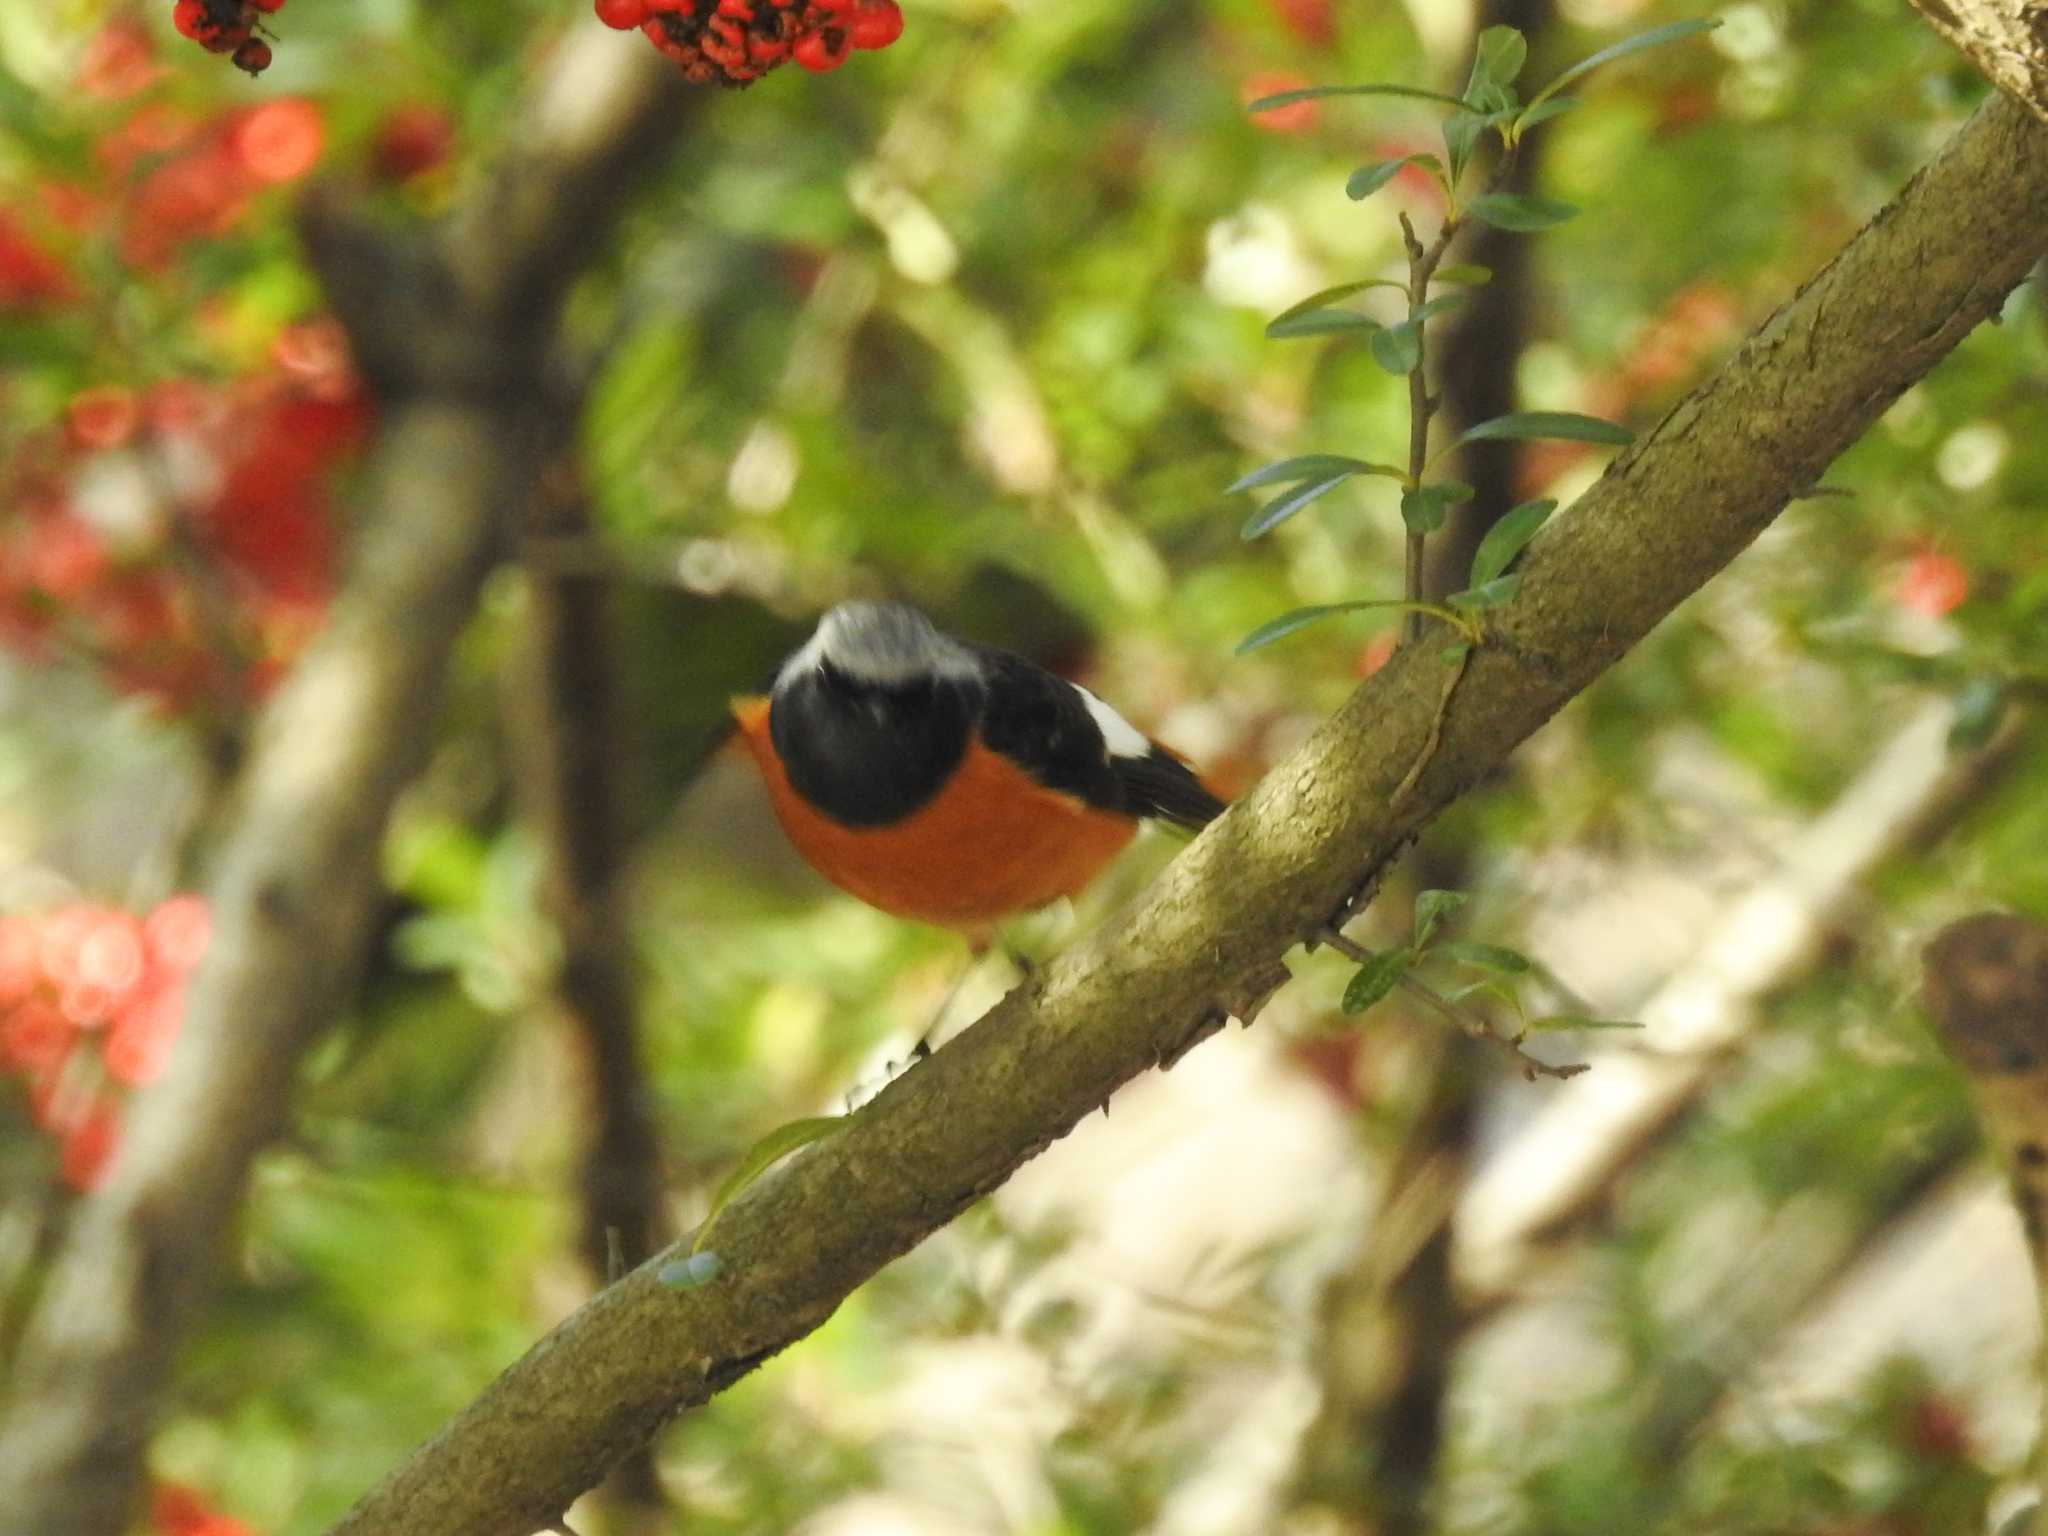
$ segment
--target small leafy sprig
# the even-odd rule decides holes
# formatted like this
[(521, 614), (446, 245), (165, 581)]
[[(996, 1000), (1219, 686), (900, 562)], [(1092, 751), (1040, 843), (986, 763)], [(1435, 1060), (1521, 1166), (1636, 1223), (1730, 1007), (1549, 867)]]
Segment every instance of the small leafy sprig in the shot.
[[(1375, 364), (1408, 383), (1410, 432), (1406, 466), (1325, 452), (1294, 456), (1255, 469), (1228, 487), (1229, 494), (1279, 487), (1278, 493), (1245, 522), (1242, 537), (1256, 539), (1355, 477), (1381, 477), (1398, 483), (1406, 542), (1404, 595), (1298, 608), (1256, 628), (1239, 644), (1239, 654), (1256, 650), (1335, 614), (1392, 609), (1408, 614), (1408, 638), (1419, 638), (1425, 618), (1437, 618), (1460, 634), (1444, 657), (1458, 663), (1482, 637), (1480, 615), (1513, 599), (1521, 581), (1509, 568), (1557, 505), (1548, 499), (1521, 503), (1497, 521), (1476, 552), (1464, 588), (1439, 604), (1424, 601), (1423, 576), (1427, 538), (1444, 527), (1452, 507), (1472, 496), (1472, 486), (1429, 473), (1445, 456), (1470, 443), (1492, 440), (1565, 440), (1624, 447), (1633, 435), (1615, 422), (1571, 412), (1515, 412), (1475, 424), (1432, 456), (1429, 429), (1442, 401), (1428, 390), (1428, 322), (1465, 302), (1465, 292), (1432, 293), (1433, 284), (1463, 290), (1490, 280), (1487, 268), (1443, 262), (1453, 241), (1472, 219), (1518, 234), (1548, 229), (1576, 215), (1569, 203), (1501, 191), (1528, 130), (1577, 106), (1563, 90), (1606, 62), (1712, 29), (1717, 21), (1701, 19), (1662, 26), (1618, 42), (1578, 62), (1522, 103), (1514, 88), (1528, 57), (1525, 37), (1513, 27), (1489, 27), (1478, 39), (1472, 72), (1460, 96), (1392, 83), (1309, 87), (1259, 98), (1247, 108), (1254, 113), (1322, 97), (1387, 95), (1434, 101), (1449, 108), (1442, 129), (1445, 154), (1413, 153), (1359, 167), (1346, 181), (1347, 196), (1362, 202), (1409, 166), (1419, 167), (1435, 178), (1445, 196), (1445, 217), (1425, 244), (1405, 212), (1400, 215), (1408, 278), (1367, 278), (1321, 290), (1280, 313), (1265, 329), (1272, 340), (1345, 335), (1363, 337)], [(1407, 303), (1403, 318), (1389, 325), (1343, 305), (1343, 301), (1378, 287), (1398, 291)], [(1483, 179), (1473, 169), (1489, 142), (1498, 148)]]
[[(1526, 1077), (1567, 1078), (1587, 1069), (1583, 1064), (1551, 1064), (1529, 1055), (1523, 1045), (1531, 1033), (1566, 1030), (1639, 1028), (1634, 1022), (1599, 1019), (1584, 1012), (1534, 1014), (1526, 1005), (1525, 992), (1535, 986), (1559, 995), (1565, 991), (1541, 963), (1513, 948), (1495, 944), (1440, 938), (1445, 922), (1469, 902), (1464, 892), (1432, 889), (1420, 892), (1414, 905), (1411, 938), (1406, 945), (1373, 952), (1331, 932), (1321, 939), (1360, 965), (1344, 992), (1342, 1007), (1346, 1014), (1362, 1014), (1401, 987), (1472, 1035), (1496, 1043), (1514, 1055)], [(1512, 1033), (1502, 1034), (1471, 1009), (1480, 1000), (1508, 1009), (1516, 1021)], [(1440, 973), (1447, 969), (1454, 980), (1439, 985), (1417, 973), (1427, 964)]]

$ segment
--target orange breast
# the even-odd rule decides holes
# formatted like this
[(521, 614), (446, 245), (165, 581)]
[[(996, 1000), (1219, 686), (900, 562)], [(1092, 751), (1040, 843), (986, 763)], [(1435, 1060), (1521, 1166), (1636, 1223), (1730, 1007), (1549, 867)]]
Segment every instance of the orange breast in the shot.
[(1136, 823), (1040, 785), (1019, 767), (974, 737), (958, 769), (935, 797), (903, 820), (883, 827), (851, 829), (822, 815), (795, 791), (771, 745), (767, 698), (738, 701), (734, 710), (743, 739), (765, 779), (776, 815), (797, 850), (828, 880), (883, 911), (943, 926), (972, 930), (1079, 891), (1131, 840)]

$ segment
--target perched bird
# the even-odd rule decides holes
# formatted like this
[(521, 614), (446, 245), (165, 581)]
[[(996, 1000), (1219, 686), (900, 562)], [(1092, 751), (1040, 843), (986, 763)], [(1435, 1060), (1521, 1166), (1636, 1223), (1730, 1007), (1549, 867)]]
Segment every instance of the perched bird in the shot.
[(1142, 817), (1198, 830), (1225, 808), (1181, 759), (1143, 734), (1094, 694), (1015, 655), (947, 637), (917, 610), (899, 605), (848, 601), (826, 612), (812, 637), (783, 664), (769, 694), (734, 701), (741, 735), (766, 782), (777, 817), (797, 850), (828, 880), (886, 912), (964, 931), (980, 942), (1001, 919), (1079, 892), (1131, 839)]

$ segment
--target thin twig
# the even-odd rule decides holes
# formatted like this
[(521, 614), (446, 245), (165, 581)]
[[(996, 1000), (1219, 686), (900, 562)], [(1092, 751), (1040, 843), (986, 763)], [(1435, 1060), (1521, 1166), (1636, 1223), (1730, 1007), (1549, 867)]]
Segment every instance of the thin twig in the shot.
[[(1566, 1079), (1588, 1070), (1587, 1063), (1554, 1065), (1527, 1054), (1520, 1036), (1503, 1036), (1479, 1016), (1460, 1007), (1411, 973), (1403, 972), (1397, 984), (1467, 1034), (1500, 1047), (1515, 1057), (1525, 1077), (1532, 1081), (1539, 1077)], [(1330, 926), (1318, 931), (1316, 940), (1361, 965), (1374, 959), (1373, 953)]]

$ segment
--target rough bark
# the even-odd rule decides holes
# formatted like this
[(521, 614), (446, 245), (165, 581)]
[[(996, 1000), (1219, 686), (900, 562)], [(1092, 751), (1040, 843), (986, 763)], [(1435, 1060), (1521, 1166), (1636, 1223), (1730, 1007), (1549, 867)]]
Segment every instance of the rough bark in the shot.
[(1972, 61), (1995, 85), (2012, 95), (2043, 121), (2048, 123), (2048, 4), (2041, 0), (1911, 0), (1915, 8), (1935, 31)]
[(657, 145), (673, 142), (681, 85), (653, 56), (600, 37), (607, 49), (565, 44), (521, 121), (520, 145), (479, 189), (476, 208), (437, 239), (399, 248), (387, 232), (354, 222), (334, 200), (315, 204), (307, 224), (308, 247), (384, 405), (356, 547), (327, 620), (259, 720), (208, 890), (215, 926), (166, 1078), (138, 1098), (104, 1187), (81, 1207), (21, 1347), (0, 1432), (0, 1532), (12, 1536), (98, 1536), (126, 1528), (173, 1354), (205, 1301), (254, 1156), (279, 1131), (297, 1060), (349, 999), (373, 923), (382, 825), (432, 731), (444, 663), (537, 472), (530, 382), (550, 343), (561, 296)]
[(1126, 913), (1042, 969), (980, 1022), (727, 1210), (712, 1236), (722, 1275), (692, 1290), (664, 1286), (661, 1255), (564, 1321), (335, 1527), (354, 1536), (522, 1536), (555, 1520), (568, 1503), (678, 1411), (701, 1402), (819, 1325), (854, 1287), (961, 1211), (1140, 1072), (1173, 1062), (1235, 1014), (1249, 1019), (1283, 973), (1278, 960), (1402, 850), (1430, 818), (1486, 773), (1685, 598), (1728, 563), (1903, 391), (1999, 306), (2048, 241), (2048, 131), (2003, 97), (1988, 103), (1893, 203), (1535, 543), (1521, 589), (1446, 701), (1436, 645), (1409, 645), (1174, 863)]

